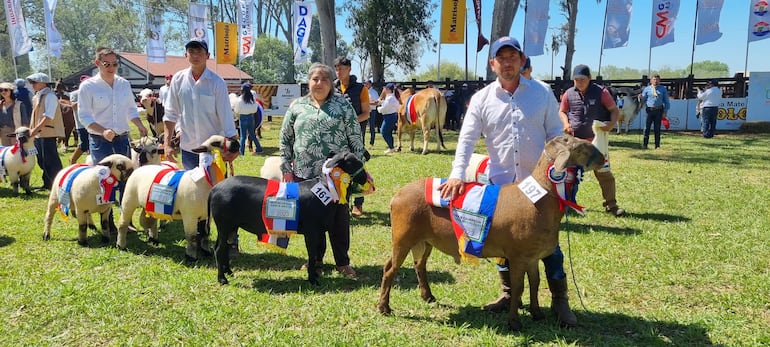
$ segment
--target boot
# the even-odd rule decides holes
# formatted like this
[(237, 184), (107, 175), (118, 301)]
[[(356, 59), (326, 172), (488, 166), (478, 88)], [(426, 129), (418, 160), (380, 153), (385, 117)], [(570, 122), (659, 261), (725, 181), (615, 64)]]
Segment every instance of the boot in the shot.
[(618, 217), (625, 215), (625, 210), (619, 207), (618, 207), (616, 199), (616, 185), (614, 176), (611, 171), (606, 171), (596, 170), (594, 172), (601, 189), (604, 200), (605, 213), (606, 212)]
[(564, 279), (548, 279), (549, 288), (552, 294), (552, 301), (551, 310), (556, 314), (559, 324), (564, 327), (573, 327), (577, 325), (577, 321), (576, 317), (569, 306), (567, 291), (567, 281), (565, 277)]
[(502, 293), (495, 301), (491, 302), (481, 308), (486, 311), (496, 312), (497, 313), (506, 311), (510, 309), (511, 287), (510, 276), (509, 271), (498, 271), (500, 277), (501, 283)]

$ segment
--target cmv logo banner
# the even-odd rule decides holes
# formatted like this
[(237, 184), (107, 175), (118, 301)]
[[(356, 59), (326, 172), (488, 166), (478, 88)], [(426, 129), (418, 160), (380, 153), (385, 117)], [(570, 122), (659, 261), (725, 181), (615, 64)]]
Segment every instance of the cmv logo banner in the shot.
[(243, 59), (253, 55), (254, 53), (253, 19), (254, 0), (239, 0), (238, 32), (239, 38), (239, 59)]
[(308, 51), (308, 45), (312, 19), (312, 3), (299, 2), (295, 2), (293, 10), (293, 16), (295, 20), (293, 28), (294, 36), (294, 64), (301, 64), (310, 60), (310, 55)]
[(674, 29), (675, 21), (678, 15), (680, 4), (680, 0), (653, 0), (653, 4), (651, 30), (650, 47), (651, 48), (674, 42)]

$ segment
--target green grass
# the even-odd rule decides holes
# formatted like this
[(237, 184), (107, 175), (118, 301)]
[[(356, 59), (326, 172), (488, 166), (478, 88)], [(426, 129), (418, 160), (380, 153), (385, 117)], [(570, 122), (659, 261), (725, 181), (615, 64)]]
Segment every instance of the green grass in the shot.
[[(390, 253), (389, 200), (398, 188), (410, 181), (427, 176), (447, 176), (452, 161), (457, 133), (448, 133), (446, 153), (383, 155), (384, 142), (378, 135), (369, 167), (377, 182), (377, 193), (366, 197), (365, 217), (352, 220), (351, 260), (361, 279), (349, 281), (327, 267), (320, 286), (310, 286), (300, 268), (306, 254), (301, 236), (293, 239), (287, 255), (272, 254), (256, 246), (256, 236), (241, 231), (242, 256), (232, 262), (235, 275), (227, 287), (217, 284), (214, 259), (204, 259), (193, 265), (185, 264), (183, 233), (176, 223), (160, 234), (160, 247), (149, 247), (145, 234), (129, 234), (127, 252), (100, 243), (97, 233), (89, 233), (90, 248), (76, 245), (77, 223), (55, 219), (50, 242), (41, 239), (47, 194), (37, 193), (31, 197), (12, 197), (7, 184), (0, 191), (0, 346), (194, 345), (305, 346), (452, 346), (565, 345), (592, 346), (718, 345), (741, 346), (770, 345), (770, 203), (769, 140), (767, 135), (720, 135), (708, 141), (692, 134), (665, 133), (661, 150), (641, 151), (639, 134), (612, 135), (612, 162), (618, 185), (618, 200), (629, 216), (617, 219), (601, 212), (601, 195), (594, 175), (588, 172), (577, 201), (589, 211), (584, 218), (572, 215), (562, 224), (561, 245), (565, 252), (572, 306), (580, 322), (577, 329), (559, 329), (550, 311), (545, 321), (532, 321), (528, 312), (522, 311), (523, 333), (508, 333), (504, 315), (484, 312), (479, 308), (499, 294), (499, 284), (493, 263), (482, 261), (480, 266), (455, 265), (448, 256), (435, 252), (427, 267), (437, 304), (421, 302), (409, 259), (398, 274), (390, 302), (395, 314), (386, 318), (375, 311), (383, 265)], [(264, 156), (246, 156), (236, 159), (236, 173), (257, 175)], [(277, 120), (264, 133), (263, 145), (268, 156), (277, 154)], [(543, 282), (539, 296), (544, 307), (550, 305), (550, 296)], [(33, 186), (41, 185), (40, 170), (33, 172)], [(325, 261), (333, 261), (329, 250)]]

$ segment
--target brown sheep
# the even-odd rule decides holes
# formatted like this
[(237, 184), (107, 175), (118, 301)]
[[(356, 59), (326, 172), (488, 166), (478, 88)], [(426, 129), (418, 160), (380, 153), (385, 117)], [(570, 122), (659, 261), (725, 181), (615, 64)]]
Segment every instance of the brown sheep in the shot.
[[(557, 196), (553, 185), (546, 176), (546, 171), (552, 163), (557, 171), (565, 171), (567, 167), (582, 166), (587, 172), (597, 169), (604, 164), (604, 156), (589, 142), (567, 135), (555, 138), (546, 144), (545, 149), (534, 170), (532, 176), (547, 193), (533, 204), (516, 184), (508, 184), (501, 187), (496, 208), (481, 257), (504, 257), (510, 261), (511, 298), (520, 298), (523, 290), (523, 274), (541, 259), (551, 254), (557, 245), (560, 222), (565, 212), (560, 207), (561, 203)], [(392, 254), (384, 266), (380, 297), (377, 307), (382, 314), (392, 313), (389, 303), (391, 286), (397, 271), (411, 249), (413, 254), (421, 297), (428, 302), (436, 301), (428, 285), (426, 264), (433, 247), (451, 256), (459, 263), (461, 258), (450, 218), (450, 210), (414, 202), (425, 201), (425, 178), (411, 183), (401, 188), (391, 200)], [(518, 331), (522, 328), (518, 312), (520, 300), (510, 300), (511, 304), (507, 323), (511, 330)]]
[[(423, 137), (423, 149), (421, 154), (427, 154), (431, 128), (435, 126), (437, 134), (437, 152), (446, 149), (443, 142), (443, 136), (441, 130), (445, 120), (446, 116), (447, 105), (445, 97), (436, 88), (427, 88), (416, 93), (410, 88), (401, 93), (401, 105), (399, 109), (398, 116), (397, 136), (398, 140), (397, 151), (401, 151), (402, 146), (401, 143), (402, 134), (406, 132), (410, 135), (411, 140), (410, 151), (414, 151), (414, 144), (415, 132), (418, 127), (422, 129)], [(407, 103), (410, 103), (409, 98), (414, 95), (411, 104), (417, 117), (416, 122), (411, 122), (407, 120), (406, 107)]]

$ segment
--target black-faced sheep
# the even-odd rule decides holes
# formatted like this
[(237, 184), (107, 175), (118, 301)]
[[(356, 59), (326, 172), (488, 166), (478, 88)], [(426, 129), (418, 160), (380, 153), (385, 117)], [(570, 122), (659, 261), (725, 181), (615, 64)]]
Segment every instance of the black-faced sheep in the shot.
[[(126, 250), (126, 233), (135, 210), (141, 208), (146, 210), (153, 211), (151, 204), (156, 205), (166, 202), (170, 209), (167, 217), (157, 216), (168, 219), (182, 220), (187, 244), (185, 253), (188, 261), (196, 261), (198, 257), (198, 251), (211, 255), (208, 234), (198, 234), (199, 223), (205, 223), (208, 217), (207, 208), (207, 199), (213, 185), (218, 183), (216, 175), (208, 176), (208, 171), (201, 167), (187, 171), (175, 170), (164, 165), (147, 165), (138, 168), (127, 182), (121, 203), (122, 212), (118, 227), (117, 248)], [(216, 135), (211, 137), (200, 146), (191, 151), (198, 153), (212, 153), (216, 148), (230, 153), (220, 153), (224, 156), (237, 155), (239, 148), (238, 142), (222, 136)], [(157, 225), (156, 218), (148, 218), (141, 222), (142, 227), (147, 228), (151, 242), (157, 243)], [(173, 189), (173, 185), (159, 184), (154, 180), (164, 174), (177, 175), (178, 185)], [(209, 158), (207, 164), (217, 160)], [(204, 229), (205, 224), (202, 224), (200, 229)]]
[(14, 133), (7, 136), (12, 137), (16, 137), (16, 142), (14, 146), (4, 147), (0, 147), (0, 181), (3, 177), (7, 177), (12, 186), (14, 195), (18, 195), (20, 185), (24, 190), (27, 195), (31, 194), (30, 181), (31, 172), (36, 164), (37, 156), (37, 151), (34, 145), (33, 138), (30, 137), (30, 129), (26, 127), (18, 127)]
[[(531, 176), (545, 193), (534, 203), (523, 190), (527, 189), (521, 184), (509, 184), (501, 186), (491, 224), (480, 257), (503, 257), (510, 261), (511, 298), (520, 298), (523, 290), (523, 274), (541, 259), (551, 254), (557, 245), (560, 222), (565, 212), (561, 208), (562, 204), (552, 183), (545, 173), (552, 164), (555, 172), (565, 172), (568, 167), (581, 166), (587, 171), (598, 169), (604, 164), (604, 157), (592, 143), (566, 135), (554, 139), (547, 144)], [(411, 250), (416, 261), (415, 267), (418, 277), (418, 284), (423, 300), (430, 301), (435, 300), (428, 283), (426, 269), (427, 260), (434, 247), (460, 261), (461, 257), (450, 217), (450, 210), (418, 202), (425, 201), (426, 180), (422, 179), (402, 187), (391, 200), (392, 255), (385, 264), (380, 296), (377, 308), (382, 314), (390, 314), (392, 310), (389, 305), (390, 291), (397, 271)], [(517, 331), (521, 329), (518, 300), (510, 300), (508, 323), (509, 328)], [(535, 187), (530, 183), (529, 188)]]
[[(210, 215), (217, 227), (216, 256), (218, 271), (218, 281), (222, 284), (228, 284), (226, 273), (231, 275), (229, 251), (239, 228), (260, 236), (268, 231), (262, 218), (262, 212), (269, 180), (263, 178), (244, 176), (235, 176), (225, 180), (213, 188), (209, 197)], [(318, 284), (318, 275), (316, 271), (316, 262), (321, 260), (317, 252), (319, 243), (324, 240), (323, 234), (331, 225), (335, 209), (348, 208), (347, 205), (338, 204), (329, 197), (330, 190), (324, 177), (298, 182), (297, 219), (297, 232), (303, 235), (308, 253), (307, 279), (314, 284)], [(363, 163), (352, 154), (347, 152), (334, 155), (325, 165), (326, 168), (338, 167), (349, 174), (352, 182), (363, 185), (367, 183), (368, 175), (364, 169)]]
[(109, 243), (109, 229), (108, 216), (112, 206), (111, 201), (121, 182), (125, 182), (134, 169), (133, 164), (129, 158), (123, 155), (113, 154), (100, 161), (97, 166), (90, 166), (82, 164), (75, 164), (61, 170), (54, 179), (52, 188), (49, 196), (48, 207), (45, 218), (43, 239), (47, 241), (50, 237), (51, 222), (58, 208), (65, 216), (69, 210), (76, 216), (79, 225), (78, 244), (87, 246), (87, 228), (92, 225), (91, 213), (99, 213), (101, 217), (101, 224), (102, 242)]

